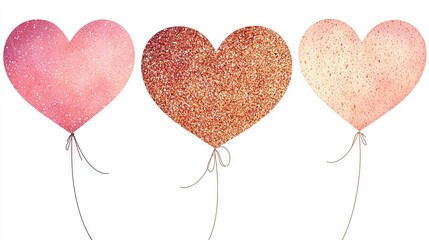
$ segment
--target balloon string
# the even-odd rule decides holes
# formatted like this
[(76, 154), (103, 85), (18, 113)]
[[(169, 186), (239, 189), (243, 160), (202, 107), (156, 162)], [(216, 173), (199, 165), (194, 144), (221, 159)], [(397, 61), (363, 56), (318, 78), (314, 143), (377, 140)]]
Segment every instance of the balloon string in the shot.
[(79, 156), (81, 160), (85, 160), (90, 167), (94, 170), (101, 174), (108, 174), (107, 172), (103, 172), (97, 169), (88, 161), (80, 147), (76, 138), (74, 134), (75, 133), (71, 133), (67, 140), (66, 149), (66, 150), (72, 149), (73, 143), (73, 141), (76, 145), (76, 148)]
[[(202, 176), (195, 182), (192, 184), (188, 186), (182, 186), (180, 187), (184, 189), (189, 188), (194, 186), (201, 181), (208, 171), (210, 173), (214, 171), (215, 171), (216, 177), (216, 200), (215, 213), (213, 222), (210, 234), (208, 239), (210, 240), (213, 234), (217, 218), (218, 211), (219, 197), (219, 179), (218, 168), (218, 164), (219, 162), (220, 166), (225, 167), (229, 166), (229, 165), (231, 161), (231, 155), (229, 151), (226, 147), (221, 146), (218, 148), (214, 148), (210, 157), (209, 161), (208, 161), (206, 169)], [(226, 163), (223, 161), (220, 153), (218, 149), (222, 148), (226, 150), (228, 154), (228, 162)]]
[(84, 220), (81, 212), (76, 190), (74, 172), (73, 156), (74, 146), (75, 143), (76, 147), (79, 156), (81, 160), (85, 160), (91, 168), (101, 174), (109, 174), (106, 172), (102, 172), (97, 169), (92, 165), (90, 163), (85, 156), (82, 151), (75, 137), (74, 133), (71, 133), (67, 140), (67, 142), (65, 148), (66, 150), (70, 150), (71, 162), (71, 173), (73, 188), (75, 200), (79, 215), (82, 223), (87, 234), (91, 240), (92, 240), (92, 237), (88, 230)]
[(357, 139), (359, 138), (359, 165), (358, 170), (357, 183), (354, 200), (352, 209), (347, 226), (343, 235), (342, 240), (344, 240), (346, 236), (352, 220), (357, 200), (357, 198), (359, 190), (360, 183), (361, 169), (361, 152), (362, 144), (366, 146), (367, 144), (365, 135), (359, 131), (355, 135), (352, 144), (350, 148), (344, 156), (339, 159), (335, 161), (328, 161), (328, 163), (336, 163), (340, 161), (346, 157), (349, 153), (353, 147)]

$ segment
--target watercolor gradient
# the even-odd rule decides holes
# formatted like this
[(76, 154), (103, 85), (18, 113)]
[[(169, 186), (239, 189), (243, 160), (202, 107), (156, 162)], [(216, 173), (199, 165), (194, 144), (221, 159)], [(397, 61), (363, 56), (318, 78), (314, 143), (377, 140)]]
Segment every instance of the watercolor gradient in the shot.
[(4, 50), (4, 65), (10, 81), (22, 97), (40, 112), (71, 133), (75, 131), (100, 111), (113, 100), (126, 84), (131, 74), (134, 62), (134, 49), (132, 41), (127, 32), (119, 24), (106, 20), (99, 20), (89, 23), (79, 30), (70, 42), (61, 30), (53, 23), (43, 20), (31, 20), (21, 24), (12, 31), (6, 42)]
[(405, 22), (397, 20), (383, 22), (372, 29), (362, 42), (351, 27), (338, 20), (328, 19), (317, 22), (307, 30), (301, 41), (299, 49), (299, 59), (302, 72), (310, 86), (323, 101), (359, 131), (367, 126), (393, 108), (409, 94), (418, 82), (423, 72), (426, 61), (426, 48), (424, 40), (416, 28)]

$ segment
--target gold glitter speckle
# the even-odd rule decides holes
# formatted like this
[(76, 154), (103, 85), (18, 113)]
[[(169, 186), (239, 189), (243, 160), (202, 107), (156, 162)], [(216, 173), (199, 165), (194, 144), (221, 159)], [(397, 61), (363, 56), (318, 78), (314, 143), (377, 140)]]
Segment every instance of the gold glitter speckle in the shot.
[(284, 94), (290, 81), (292, 66), (292, 61), (288, 47), (280, 36), (268, 28), (253, 26), (240, 29), (234, 32), (221, 44), (220, 48), (216, 51), (207, 39), (196, 30), (185, 27), (173, 27), (162, 30), (153, 36), (147, 44), (143, 53), (142, 62), (142, 73), (145, 84), (152, 98), (167, 115), (186, 129), (214, 147), (218, 147), (250, 127), (267, 114), (274, 107)]

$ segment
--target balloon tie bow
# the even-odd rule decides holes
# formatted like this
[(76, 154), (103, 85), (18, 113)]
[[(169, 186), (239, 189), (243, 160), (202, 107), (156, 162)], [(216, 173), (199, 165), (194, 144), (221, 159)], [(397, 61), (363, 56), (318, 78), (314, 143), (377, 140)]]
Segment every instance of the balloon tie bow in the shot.
[[(214, 148), (207, 164), (206, 170), (205, 171), (201, 177), (195, 182), (192, 184), (188, 186), (181, 186), (183, 189), (192, 187), (201, 181), (203, 178), (207, 173), (207, 172), (212, 173), (215, 169), (217, 174), (217, 164), (219, 163), (220, 166), (224, 167), (228, 167), (231, 162), (231, 155), (229, 151), (226, 147), (222, 146), (221, 146), (217, 148)], [(225, 149), (228, 155), (228, 161), (225, 163), (219, 151), (219, 148), (221, 148)]]
[[(218, 163), (223, 167), (228, 167), (231, 161), (231, 156), (229, 150), (225, 147), (221, 146), (218, 148), (214, 148), (214, 150), (213, 150), (210, 158), (207, 164), (207, 171), (209, 172), (213, 172), (216, 164)], [(221, 155), (219, 151), (219, 148), (222, 148), (226, 150), (228, 155), (228, 161), (225, 163), (223, 160)]]

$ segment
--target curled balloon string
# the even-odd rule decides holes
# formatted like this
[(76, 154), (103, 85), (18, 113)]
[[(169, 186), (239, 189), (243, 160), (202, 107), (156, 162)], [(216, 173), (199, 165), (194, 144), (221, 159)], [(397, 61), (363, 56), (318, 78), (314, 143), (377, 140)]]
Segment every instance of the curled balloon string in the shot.
[[(184, 187), (182, 186), (180, 187), (184, 189), (189, 188), (194, 186), (201, 181), (208, 172), (210, 173), (214, 171), (216, 174), (216, 202), (215, 213), (213, 222), (210, 234), (208, 239), (210, 240), (213, 234), (217, 218), (218, 209), (219, 197), (219, 183), (218, 166), (218, 162), (220, 166), (225, 167), (229, 166), (229, 165), (231, 161), (231, 155), (229, 151), (226, 147), (222, 146), (219, 147), (214, 149), (207, 164), (206, 170), (203, 174), (197, 181), (190, 185)], [(218, 148), (222, 148), (226, 150), (228, 155), (228, 161), (225, 163), (223, 160)]]
[(74, 195), (76, 204), (79, 214), (82, 223), (87, 234), (91, 240), (93, 239), (87, 228), (81, 212), (79, 203), (77, 195), (74, 177), (74, 172), (73, 157), (74, 145), (76, 145), (76, 149), (81, 160), (85, 160), (89, 166), (97, 172), (101, 174), (107, 174), (109, 173), (100, 171), (93, 166), (87, 159), (83, 153), (74, 134), (75, 133), (71, 133), (67, 140), (67, 142), (65, 148), (66, 150), (70, 150), (71, 162), (71, 172), (73, 187)]
[[(103, 172), (97, 169), (88, 161), (80, 147), (76, 138), (74, 134), (75, 133), (71, 133), (67, 140), (66, 149), (66, 150), (73, 149), (73, 142), (75, 143), (78, 154), (81, 160), (85, 160), (90, 167), (94, 170), (101, 174), (108, 174), (107, 172)], [(73, 154), (72, 151), (71, 154)]]
[[(366, 140), (366, 136), (362, 133), (360, 131), (355, 134), (355, 135), (352, 143), (350, 148), (349, 149), (342, 157), (335, 161), (326, 161), (329, 163), (335, 163), (340, 161), (346, 157), (350, 152), (354, 145), (358, 137), (359, 139), (359, 144), (363, 143), (366, 147), (367, 143)], [(359, 150), (360, 148), (362, 146), (359, 146)]]
[(344, 156), (343, 156), (339, 159), (335, 161), (326, 161), (329, 163), (336, 163), (340, 161), (346, 157), (350, 152), (356, 142), (357, 139), (359, 139), (359, 164), (357, 182), (356, 190), (352, 209), (347, 226), (343, 235), (342, 240), (344, 240), (348, 231), (349, 227), (351, 223), (355, 208), (356, 205), (359, 188), (360, 183), (361, 167), (361, 152), (362, 144), (366, 146), (367, 145), (366, 136), (362, 133), (360, 131), (355, 134), (352, 144), (351, 145), (351, 146)]

